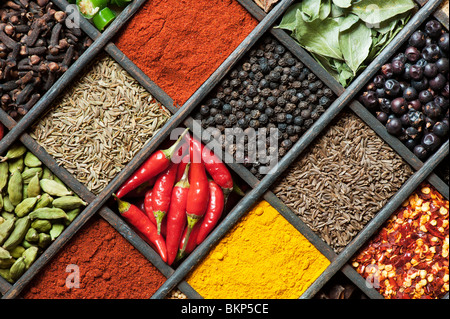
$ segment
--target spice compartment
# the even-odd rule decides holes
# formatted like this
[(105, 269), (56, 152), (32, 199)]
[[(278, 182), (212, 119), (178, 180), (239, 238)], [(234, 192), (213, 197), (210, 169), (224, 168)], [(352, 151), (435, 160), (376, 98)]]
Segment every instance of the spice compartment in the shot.
[[(262, 188), (268, 186), (263, 184), (263, 187), (260, 189), (254, 190), (250, 192), (248, 197), (244, 199), (243, 203), (241, 203), (240, 209), (248, 209), (252, 202), (255, 202), (259, 197), (255, 195), (259, 192), (263, 193), (266, 189)], [(253, 176), (245, 169), (241, 169), (240, 165), (232, 165), (231, 167), (237, 171), (240, 175), (245, 176), (248, 180), (252, 180), (252, 183), (257, 184)], [(178, 282), (183, 276), (178, 275), (184, 270), (178, 268), (175, 276), (170, 277), (168, 281), (170, 280), (169, 284), (172, 286)], [(340, 267), (336, 269), (336, 266), (330, 268), (324, 275), (325, 279), (320, 278), (317, 282), (320, 283), (326, 281), (326, 277), (333, 271), (338, 271)], [(92, 209), (91, 207), (91, 212), (102, 205), (97, 202), (95, 204), (96, 208)], [(182, 265), (184, 267), (190, 267), (189, 263)], [(425, 178), (426, 175), (421, 174), (421, 178)], [(232, 225), (234, 222), (228, 222), (228, 225)], [(156, 297), (161, 297), (161, 294), (157, 294)], [(132, 163), (135, 167), (139, 164)], [(120, 182), (116, 182), (116, 186), (120, 184)], [(193, 102), (190, 107), (193, 108)], [(205, 245), (206, 250), (209, 248)], [(337, 264), (335, 265), (339, 265), (339, 259)], [(214, 85), (210, 85), (211, 88)], [(152, 147), (148, 148), (151, 149)], [(183, 111), (183, 109), (180, 110)], [(264, 183), (267, 184), (267, 182)], [(200, 100), (202, 99), (197, 99)], [(188, 113), (190, 112), (185, 112)]]
[[(137, 10), (144, 1), (135, 0), (125, 9), (121, 13), (110, 26), (106, 31), (94, 38), (92, 43), (83, 55), (63, 74), (47, 92), (15, 126), (11, 128), (9, 134), (3, 138), (0, 148), (0, 152), (4, 152), (9, 145), (23, 133), (34, 120), (39, 117), (77, 75), (103, 48), (121, 27)], [(85, 28), (83, 26), (90, 23), (80, 16), (78, 11), (71, 10), (68, 3), (64, 0), (51, 1), (63, 12), (68, 10), (67, 14), (73, 16), (74, 21), (79, 21), (80, 30)], [(10, 116), (1, 109), (0, 113), (5, 120)]]

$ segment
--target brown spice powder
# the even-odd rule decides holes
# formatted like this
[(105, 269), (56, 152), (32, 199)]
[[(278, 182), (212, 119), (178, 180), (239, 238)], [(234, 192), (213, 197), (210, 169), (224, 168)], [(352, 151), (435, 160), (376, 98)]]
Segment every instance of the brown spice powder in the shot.
[(406, 162), (353, 113), (344, 112), (329, 127), (282, 176), (277, 183), (273, 184), (272, 190), (289, 207), (315, 232), (338, 253), (342, 250), (375, 215), (386, 203), (412, 174), (412, 170)]
[[(31, 282), (23, 293), (23, 297), (27, 299), (149, 299), (163, 283), (166, 279), (161, 273), (106, 221), (98, 217), (93, 217), (49, 263)], [(67, 265), (75, 265), (79, 267), (80, 277), (80, 288), (67, 288), (66, 281), (71, 272), (66, 272)]]

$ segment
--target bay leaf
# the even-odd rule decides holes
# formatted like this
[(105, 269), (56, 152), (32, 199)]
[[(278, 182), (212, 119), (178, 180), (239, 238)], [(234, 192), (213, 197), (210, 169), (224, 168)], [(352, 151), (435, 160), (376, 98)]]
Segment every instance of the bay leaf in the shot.
[(372, 35), (371, 31), (364, 23), (360, 21), (347, 30), (340, 33), (339, 38), (339, 45), (345, 61), (353, 73), (355, 76), (359, 67), (365, 60), (368, 57), (370, 49), (372, 45)]
[(352, 70), (351, 70), (347, 64), (336, 60), (333, 60), (336, 70), (337, 68), (338, 76), (338, 80), (341, 84), (343, 87), (347, 87), (347, 86), (351, 81), (354, 77)]
[(302, 3), (301, 10), (303, 18), (305, 21), (310, 22), (315, 20), (319, 18), (319, 14), (321, 5), (321, 0), (304, 0), (300, 3)]
[(333, 3), (337, 6), (341, 8), (349, 8), (351, 6), (352, 2), (351, 0), (333, 0)]
[(278, 28), (285, 29), (290, 31), (294, 31), (297, 25), (296, 21), (297, 19), (297, 13), (301, 8), (302, 4), (301, 3), (297, 3), (289, 7), (285, 14), (284, 14), (280, 23), (276, 28)]
[(339, 59), (343, 59), (339, 44), (339, 24), (332, 19), (326, 19), (322, 21), (318, 19), (311, 22), (304, 21), (301, 17), (301, 13), (298, 10), (297, 15), (297, 25), (293, 35), (302, 46), (307, 50), (311, 52), (326, 56), (327, 57)]
[(339, 25), (340, 25), (340, 32), (345, 31), (352, 27), (354, 24), (360, 20), (358, 16), (354, 14), (350, 14), (342, 18)]
[(336, 17), (340, 17), (344, 15), (344, 13), (343, 9), (337, 6), (333, 3), (331, 3), (331, 17), (336, 18)]
[(371, 25), (378, 28), (380, 23), (389, 19), (399, 14), (409, 11), (415, 7), (414, 1), (410, 0), (393, 0), (389, 1), (381, 0), (362, 0), (354, 4), (350, 9), (353, 13), (359, 16), (362, 20)]
[(322, 4), (320, 7), (319, 16), (320, 20), (324, 20), (325, 19), (330, 15), (331, 11), (331, 0), (322, 0)]

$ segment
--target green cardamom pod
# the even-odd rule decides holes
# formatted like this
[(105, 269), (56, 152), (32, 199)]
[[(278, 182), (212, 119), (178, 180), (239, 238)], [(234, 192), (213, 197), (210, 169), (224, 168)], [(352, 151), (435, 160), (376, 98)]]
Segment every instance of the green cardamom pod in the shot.
[(11, 219), (15, 219), (15, 217), (16, 217), (14, 213), (9, 213), (5, 211), (4, 210), (1, 214), (1, 216), (4, 220), (5, 221)]
[(28, 151), (25, 156), (24, 159), (24, 164), (28, 167), (32, 168), (41, 166), (42, 164), (42, 162), (32, 153)]
[(49, 233), (52, 241), (54, 240), (64, 231), (65, 227), (63, 224), (59, 223), (54, 223)]
[(10, 274), (10, 270), (8, 269), (4, 269), (0, 268), (0, 276), (4, 278), (4, 279), (10, 283), (14, 283), (15, 282), (11, 279)]
[(8, 162), (0, 162), (0, 192), (2, 192), (2, 191), (7, 184), (9, 175), (9, 167)]
[(22, 202), (23, 200), (28, 198), (28, 185), (23, 185), (22, 192)]
[(37, 242), (39, 239), (39, 235), (38, 231), (34, 228), (30, 227), (27, 232), (25, 236), (25, 240), (29, 242)]
[(0, 245), (2, 245), (5, 240), (9, 237), (14, 228), (15, 220), (15, 218), (11, 218), (4, 221), (0, 226)]
[(31, 227), (35, 229), (39, 232), (43, 232), (45, 233), (51, 230), (52, 225), (50, 221), (41, 219), (37, 219), (32, 222)]
[(68, 217), (68, 219), (64, 221), (64, 224), (67, 226), (78, 216), (81, 211), (81, 208), (78, 208), (71, 210), (67, 212), (66, 213)]
[(32, 198), (27, 198), (23, 200), (20, 204), (16, 206), (15, 211), (16, 215), (20, 218), (26, 215), (32, 211), (36, 204), (39, 198), (37, 197), (30, 197)]
[(33, 242), (33, 244), (24, 239), (21, 244), (21, 246), (22, 246), (26, 249), (30, 248), (31, 247), (37, 247), (35, 242), (34, 244)]
[(4, 202), (3, 197), (0, 191), (0, 212), (3, 208)]
[(21, 173), (17, 170), (15, 170), (11, 176), (8, 183), (8, 190), (9, 198), (13, 206), (17, 206), (22, 200), (23, 196), (23, 182)]
[(38, 254), (38, 248), (34, 246), (31, 246), (24, 251), (22, 255), (23, 256), (26, 267), (26, 269), (28, 269), (36, 259)]
[(22, 175), (23, 183), (25, 184), (29, 184), (30, 180), (36, 175), (36, 172), (39, 176), (39, 178), (41, 178), (43, 173), (43, 169), (40, 167), (37, 167), (33, 168), (28, 168), (23, 171)]
[(3, 210), (9, 213), (13, 212), (15, 207), (14, 206), (11, 202), (9, 196), (4, 196), (3, 199)]
[(54, 180), (45, 179), (41, 179), (40, 182), (41, 189), (45, 192), (52, 196), (59, 196), (57, 197), (64, 196), (68, 196), (73, 194), (72, 192), (68, 190), (65, 186)]
[(35, 210), (40, 208), (47, 207), (51, 207), (52, 205), (53, 200), (54, 200), (49, 194), (45, 193), (44, 193), (39, 200), (35, 207)]
[(3, 245), (4, 249), (10, 250), (12, 249), (21, 243), (25, 236), (30, 226), (31, 222), (30, 218), (27, 216), (20, 218), (15, 222), (14, 229), (8, 238)]
[(39, 233), (39, 235), (38, 246), (42, 248), (46, 248), (51, 242), (51, 238), (49, 234), (43, 233)]
[(0, 267), (1, 269), (5, 269), (9, 268), (13, 265), (16, 260), (13, 258), (9, 258), (11, 259), (0, 259)]
[(10, 174), (11, 174), (16, 170), (20, 170), (18, 171), (23, 172), (25, 167), (23, 157), (18, 157), (20, 158), (14, 159), (9, 161), (9, 164), (8, 169)]
[(24, 155), (27, 151), (26, 147), (23, 145), (18, 143), (11, 146), (5, 156), (6, 160), (15, 159), (20, 157)]
[(0, 248), (0, 259), (8, 259), (12, 258), (12, 257), (9, 251), (1, 247)]
[(64, 210), (57, 208), (53, 208), (46, 207), (42, 208), (36, 209), (28, 215), (31, 220), (40, 219), (48, 219), (46, 220), (60, 219), (62, 218), (67, 219), (67, 215), (64, 211)]
[(44, 167), (43, 170), (42, 179), (48, 179), (53, 180), (53, 173), (46, 167)]
[(28, 185), (27, 192), (28, 197), (36, 197), (40, 195), (41, 191), (41, 189), (39, 179), (39, 175), (37, 172), (33, 178), (32, 177)]
[(10, 251), (11, 256), (14, 258), (20, 258), (25, 250), (25, 248), (23, 246), (19, 245), (20, 246), (16, 246), (15, 248)]
[(12, 280), (15, 281), (21, 277), (26, 270), (26, 265), (24, 261), (24, 257), (19, 257), (11, 267), (10, 271), (10, 275)]
[(56, 198), (53, 202), (52, 204), (54, 207), (62, 209), (66, 211), (81, 207), (86, 205), (88, 204), (78, 197), (74, 196), (61, 196), (63, 197)]

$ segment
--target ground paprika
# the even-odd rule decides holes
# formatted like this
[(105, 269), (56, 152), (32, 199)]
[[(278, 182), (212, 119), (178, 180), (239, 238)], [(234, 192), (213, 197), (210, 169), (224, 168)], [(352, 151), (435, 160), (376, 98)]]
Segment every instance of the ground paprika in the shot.
[(194, 1), (180, 0), (155, 0), (146, 2), (134, 17), (124, 27), (115, 41), (116, 45), (146, 74), (172, 98), (175, 104), (182, 105), (206, 80), (257, 25), (257, 21), (235, 0), (198, 0)]
[[(145, 299), (150, 298), (166, 279), (161, 273), (106, 221), (99, 217), (94, 216), (49, 263), (31, 282), (23, 292), (22, 297), (26, 299)], [(76, 282), (68, 276), (74, 274), (75, 265), (79, 270), (79, 288), (69, 287)], [(66, 273), (68, 264), (70, 271)], [(68, 278), (69, 286), (66, 282)]]

